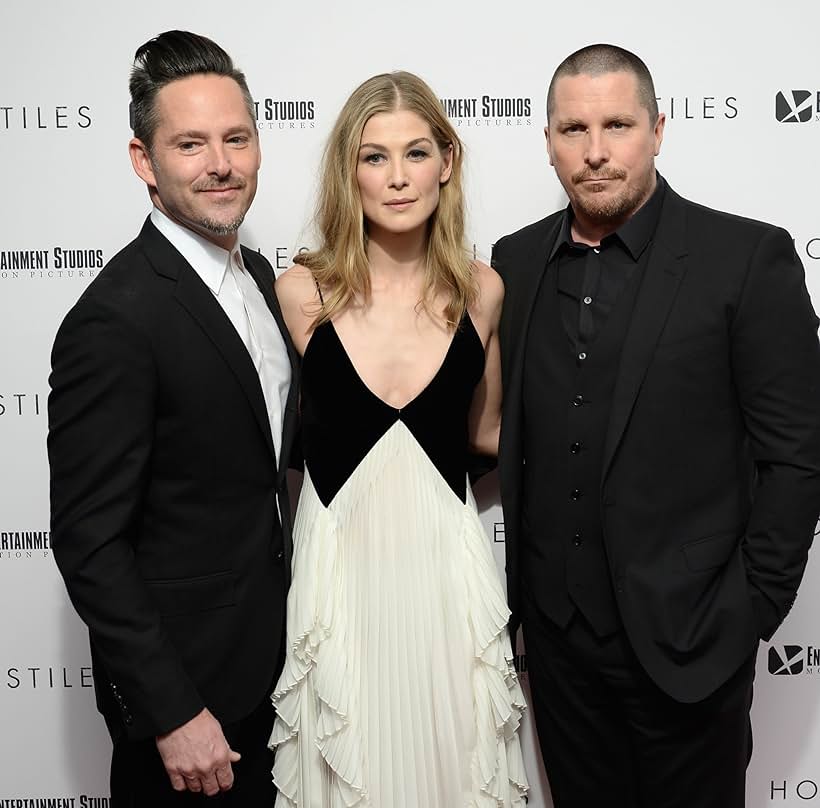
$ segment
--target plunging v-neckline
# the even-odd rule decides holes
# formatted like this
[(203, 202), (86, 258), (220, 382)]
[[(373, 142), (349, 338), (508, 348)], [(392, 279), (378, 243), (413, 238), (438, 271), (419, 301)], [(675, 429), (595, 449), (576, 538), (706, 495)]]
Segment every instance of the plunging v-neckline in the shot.
[(332, 321), (327, 321), (354, 375), (364, 390), (375, 400), (393, 412), (399, 414), (417, 402), (429, 390), (439, 377), (445, 367), (452, 352), (453, 346), (460, 331), (465, 326), (465, 321), (470, 323), (470, 328), (476, 330), (469, 315), (466, 311), (459, 324), (454, 331), (441, 361), (433, 375), (423, 387), (402, 406), (396, 407), (385, 401), (381, 396), (377, 395), (360, 374), (348, 352)]

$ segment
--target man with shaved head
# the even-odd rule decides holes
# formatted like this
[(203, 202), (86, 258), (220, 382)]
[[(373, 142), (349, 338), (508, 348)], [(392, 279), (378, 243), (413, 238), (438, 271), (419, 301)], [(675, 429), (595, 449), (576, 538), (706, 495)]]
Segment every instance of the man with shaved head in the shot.
[(696, 205), (680, 197), (654, 169), (665, 131), (649, 69), (636, 55), (613, 45), (592, 45), (567, 57), (556, 70), (548, 91), (546, 139), (549, 158), (570, 201), (567, 208), (498, 241), (492, 260), (506, 284), (501, 340), (504, 404), (499, 465), (506, 526), (508, 587), (514, 624), (522, 621), (536, 725), (556, 808), (733, 808), (744, 805), (745, 773), (752, 747), (749, 714), (758, 642), (771, 637), (795, 601), (820, 507), (820, 353), (815, 316), (792, 240), (781, 228)]

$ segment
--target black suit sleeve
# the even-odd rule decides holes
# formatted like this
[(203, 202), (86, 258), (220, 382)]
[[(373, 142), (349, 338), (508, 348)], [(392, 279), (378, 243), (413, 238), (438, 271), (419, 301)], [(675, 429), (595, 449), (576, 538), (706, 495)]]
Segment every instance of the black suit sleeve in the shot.
[(499, 338), (501, 354), (502, 376), (502, 384), (505, 384), (505, 373), (507, 362), (506, 348), (510, 342), (509, 335), (511, 306), (510, 301), (510, 281), (507, 276), (508, 264), (507, 235), (492, 245), (490, 265), (500, 275), (505, 287), (505, 297), (499, 325)]
[[(501, 434), (498, 459), (505, 530), (505, 570), (507, 581), (507, 599), (511, 614), (507, 625), (513, 651), (517, 652), (517, 635), (521, 620), (520, 607), (520, 585), (518, 573), (517, 536), (517, 517), (509, 503), (513, 492), (505, 489), (504, 481), (511, 476), (516, 480), (520, 480), (520, 457), (507, 458), (507, 433), (510, 429), (510, 421), (516, 417), (509, 414), (509, 397), (508, 387), (511, 368), (510, 347), (513, 341), (512, 332), (516, 307), (512, 302), (515, 296), (513, 280), (509, 275), (510, 262), (509, 251), (510, 242), (508, 236), (504, 236), (493, 245), (490, 264), (499, 274), (505, 284), (505, 297), (499, 327), (499, 344), (501, 355), (501, 369), (504, 407), (502, 411)], [(520, 487), (517, 482), (514, 487)], [(521, 326), (520, 320), (516, 325)]]
[(51, 472), (52, 548), (75, 608), (88, 627), (97, 659), (103, 666), (115, 700), (119, 704), (126, 733), (133, 738), (162, 734), (194, 717), (204, 706), (162, 626), (159, 615), (137, 567), (134, 549), (141, 521), (141, 503), (148, 484), (153, 440), (156, 379), (151, 350), (143, 334), (112, 306), (87, 295), (71, 310), (58, 332), (53, 351), (50, 383), (48, 452)]
[(768, 640), (790, 609), (803, 574), (820, 506), (820, 350), (817, 337), (818, 322), (806, 289), (803, 270), (787, 232), (772, 228), (765, 233), (753, 255), (732, 327), (732, 358), (734, 378), (757, 470), (754, 504), (742, 545), (760, 636)]
[[(504, 268), (503, 263), (499, 258), (499, 254), (503, 249), (503, 243), (506, 237), (503, 237), (492, 245), (490, 263), (491, 267), (501, 274)], [(502, 250), (498, 250), (500, 246)]]

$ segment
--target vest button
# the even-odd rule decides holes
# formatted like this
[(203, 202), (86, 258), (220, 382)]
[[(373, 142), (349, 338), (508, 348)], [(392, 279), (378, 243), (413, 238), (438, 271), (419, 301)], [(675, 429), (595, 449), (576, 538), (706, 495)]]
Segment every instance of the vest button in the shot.
[(571, 444), (570, 448), (570, 452), (575, 455), (576, 455), (580, 452), (581, 448), (581, 443), (577, 441)]
[(573, 542), (574, 546), (579, 547), (582, 545), (582, 540), (580, 532), (576, 532), (573, 538)]
[(577, 501), (582, 495), (582, 494), (581, 490), (576, 488), (571, 493), (571, 498), (573, 501)]
[(583, 395), (579, 394), (573, 398), (572, 404), (577, 407), (582, 405), (584, 403), (584, 399)]

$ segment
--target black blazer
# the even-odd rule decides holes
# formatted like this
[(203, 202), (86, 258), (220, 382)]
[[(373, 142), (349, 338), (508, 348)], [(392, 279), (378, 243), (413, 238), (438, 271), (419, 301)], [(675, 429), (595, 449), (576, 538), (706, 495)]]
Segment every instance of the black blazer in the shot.
[(277, 465), (262, 389), (247, 350), (216, 299), (189, 264), (148, 220), (137, 238), (112, 259), (69, 312), (57, 333), (52, 358), (48, 448), (51, 470), (52, 548), (74, 606), (89, 628), (97, 702), (115, 740), (124, 735), (134, 739), (162, 734), (194, 717), (205, 705), (224, 723), (249, 714), (268, 693), (280, 666), (291, 552), (290, 515), (286, 486), (287, 460), (296, 425), (297, 360), (273, 291), (273, 271), (263, 256), (243, 248), (243, 260), (262, 291), (288, 346), (293, 375), (284, 421), (282, 457)]
[[(652, 250), (621, 355), (605, 445), (602, 484), (598, 499), (611, 578), (623, 624), (636, 654), (656, 684), (684, 703), (700, 700), (723, 683), (752, 652), (759, 637), (769, 639), (790, 608), (804, 570), (820, 506), (820, 354), (815, 317), (792, 240), (784, 230), (693, 204), (667, 188)], [(523, 361), (535, 296), (560, 227), (560, 212), (498, 241), (493, 262), (505, 281), (506, 295), (500, 330), (504, 398), (499, 467), (506, 533), (508, 589), (515, 622), (519, 611), (519, 570), (528, 560), (519, 556), (521, 496), (526, 454), (536, 448), (523, 445), (522, 408)]]

